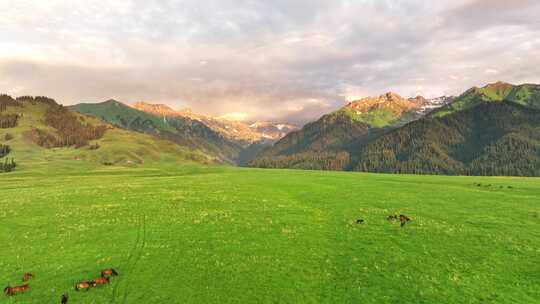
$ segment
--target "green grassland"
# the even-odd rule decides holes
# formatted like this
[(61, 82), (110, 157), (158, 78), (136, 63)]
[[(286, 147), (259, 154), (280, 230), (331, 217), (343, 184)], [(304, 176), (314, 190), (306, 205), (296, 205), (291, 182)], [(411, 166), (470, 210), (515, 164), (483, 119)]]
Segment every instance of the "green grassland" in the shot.
[[(13, 172), (0, 175), (0, 284), (17, 285), (23, 272), (35, 272), (29, 293), (8, 298), (1, 296), (0, 303), (58, 303), (62, 293), (69, 292), (71, 303), (538, 303), (540, 295), (540, 179), (526, 178), (446, 177), (250, 169), (167, 162), (144, 163), (131, 167), (97, 165), (90, 160), (60, 162), (62, 170), (53, 170), (57, 162), (30, 165), (28, 160)], [(108, 286), (84, 292), (72, 291), (75, 282), (96, 277), (101, 268), (114, 267), (121, 274)], [(404, 213), (413, 219), (404, 229), (386, 220), (386, 215)], [(365, 219), (365, 224), (353, 224), (357, 218)]]

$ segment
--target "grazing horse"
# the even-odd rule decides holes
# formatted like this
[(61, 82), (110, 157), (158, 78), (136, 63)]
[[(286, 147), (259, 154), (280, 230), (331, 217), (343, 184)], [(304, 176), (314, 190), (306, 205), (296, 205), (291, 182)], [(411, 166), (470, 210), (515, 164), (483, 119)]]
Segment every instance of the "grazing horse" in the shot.
[(12, 296), (17, 294), (26, 292), (26, 291), (31, 287), (27, 284), (19, 286), (13, 287), (11, 287), (9, 286), (4, 289), (4, 294), (5, 292), (6, 296)]
[(112, 268), (107, 268), (109, 269), (105, 269), (101, 271), (101, 276), (102, 278), (112, 276), (116, 276), (119, 274)]
[(35, 278), (35, 275), (31, 273), (25, 273), (22, 278), (22, 281), (25, 282)]
[(61, 304), (67, 304), (68, 302), (68, 294), (66, 293), (67, 294), (63, 294), (61, 298)]
[(407, 222), (411, 220), (410, 218), (405, 215), (401, 214), (399, 217), (401, 223), (401, 227), (403, 227)]
[(84, 281), (83, 282), (79, 282), (75, 284), (75, 289), (76, 291), (85, 290), (89, 290), (92, 285), (92, 282)]
[(106, 278), (100, 277), (101, 278), (97, 278), (92, 281), (91, 282), (92, 286), (95, 287), (99, 285), (103, 285), (109, 283), (110, 280), (107, 276)]
[(362, 219), (357, 219), (356, 222), (356, 224), (363, 224), (365, 221)]
[(398, 216), (396, 215), (389, 215), (387, 218), (388, 221), (393, 221), (398, 219)]

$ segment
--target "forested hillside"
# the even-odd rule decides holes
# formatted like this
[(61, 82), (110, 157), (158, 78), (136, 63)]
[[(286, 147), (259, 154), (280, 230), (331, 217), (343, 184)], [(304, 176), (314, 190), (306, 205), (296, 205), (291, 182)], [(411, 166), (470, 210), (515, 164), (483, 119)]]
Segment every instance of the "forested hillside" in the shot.
[[(0, 130), (8, 130), (16, 127), (20, 116), (19, 114), (11, 113), (7, 113), (8, 107), (16, 107), (20, 106), (19, 103), (10, 96), (6, 95), (0, 95)], [(2, 136), (0, 132), (0, 173), (9, 172), (15, 169), (16, 165), (14, 158), (9, 158), (6, 156), (12, 151), (11, 147), (7, 144), (13, 137), (10, 133), (6, 133)]]
[(405, 99), (395, 93), (389, 93), (376, 97), (370, 97), (350, 103), (336, 112), (325, 115), (318, 120), (308, 124), (298, 131), (292, 132), (270, 147), (262, 151), (250, 162), (250, 166), (266, 168), (290, 168), (336, 170), (346, 170), (351, 168), (350, 161), (356, 157), (353, 153), (368, 142), (390, 130), (406, 123), (419, 117), (417, 110), (422, 106), (416, 99)]
[(531, 84), (516, 86), (499, 82), (480, 88), (472, 88), (442, 107), (417, 120), (411, 111), (398, 111), (407, 108), (408, 104), (397, 98), (388, 98), (375, 102), (371, 99), (344, 108), (304, 127), (301, 131), (291, 133), (273, 146), (262, 151), (250, 162), (250, 166), (266, 168), (287, 168), (337, 170), (353, 170), (373, 172), (463, 175), (497, 175), (540, 176), (540, 86)]
[(360, 150), (358, 163), (355, 167), (356, 170), (373, 172), (466, 175), (497, 175), (540, 176), (540, 111), (532, 109), (510, 102), (481, 103), (474, 107), (441, 117), (428, 117), (411, 123), (402, 128), (391, 132), (371, 142)]

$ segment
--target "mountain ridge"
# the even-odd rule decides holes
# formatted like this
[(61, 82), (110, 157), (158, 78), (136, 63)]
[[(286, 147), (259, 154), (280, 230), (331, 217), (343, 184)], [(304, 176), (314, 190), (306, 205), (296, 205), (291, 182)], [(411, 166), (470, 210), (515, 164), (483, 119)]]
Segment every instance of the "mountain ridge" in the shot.
[(213, 117), (195, 113), (190, 110), (184, 110), (176, 111), (167, 105), (161, 104), (154, 104), (146, 102), (137, 102), (129, 105), (132, 107), (145, 112), (159, 115), (165, 117), (184, 117), (199, 121), (203, 123), (213, 130), (232, 140), (237, 141), (245, 147), (260, 141), (276, 141), (280, 139), (289, 132), (299, 128), (295, 126), (287, 123), (278, 123), (267, 121), (258, 121), (251, 123), (247, 123), (228, 119)]
[(69, 108), (82, 114), (95, 116), (97, 118), (123, 129), (135, 131), (148, 134), (171, 141), (183, 146), (204, 151), (228, 163), (236, 163), (238, 155), (242, 147), (238, 144), (227, 139), (209, 128), (204, 124), (198, 121), (183, 117), (161, 117), (134, 108), (115, 100), (109, 100), (99, 103), (83, 103), (71, 106)]
[(334, 165), (344, 166), (344, 161), (334, 162), (330, 159), (334, 156), (343, 159), (346, 153), (350, 158), (354, 159), (352, 152), (369, 141), (395, 128), (417, 119), (430, 111), (425, 108), (434, 104), (445, 104), (441, 97), (434, 103), (430, 100), (420, 96), (406, 99), (395, 93), (389, 92), (380, 96), (368, 97), (349, 102), (337, 111), (324, 115), (316, 121), (306, 124), (302, 129), (290, 133), (270, 147), (261, 150), (251, 162), (251, 166), (273, 167), (272, 158), (279, 157), (281, 162), (289, 163), (288, 158), (294, 159), (296, 166), (300, 163), (310, 163), (312, 159), (318, 159), (323, 151), (326, 156), (323, 161), (332, 165), (309, 166), (312, 168), (316, 167), (342, 170), (346, 168), (335, 168)]
[[(307, 124), (302, 130), (291, 133), (272, 146), (261, 151), (249, 164), (250, 166), (268, 168), (287, 168), (337, 170), (356, 170), (374, 172), (439, 174), (474, 174), (487, 175), (501, 173), (513, 175), (540, 175), (533, 166), (540, 167), (536, 154), (540, 149), (535, 136), (534, 119), (530, 119), (529, 111), (533, 112), (540, 108), (540, 85), (527, 84), (515, 86), (507, 83), (498, 82), (479, 88), (473, 87), (457, 97), (442, 97), (428, 100), (420, 96), (406, 99), (392, 92), (375, 97), (367, 97), (350, 103), (336, 112), (324, 115), (317, 121)], [(488, 142), (482, 149), (492, 149), (483, 154), (476, 145), (481, 132), (474, 130), (475, 126), (486, 128), (487, 132), (499, 132), (504, 140), (495, 138)], [(516, 153), (530, 160), (534, 170), (527, 170), (523, 164), (519, 167), (497, 162), (496, 159), (506, 157), (506, 161), (512, 163), (507, 154)], [(456, 147), (437, 140), (448, 136), (473, 138)], [(459, 149), (460, 153), (465, 154), (469, 151), (479, 154), (475, 165), (467, 164), (467, 159), (453, 154), (454, 149)], [(411, 150), (395, 150), (407, 141), (414, 143), (423, 142)], [(490, 159), (504, 169), (498, 171), (481, 161), (482, 157)], [(515, 123), (517, 129), (496, 128), (502, 121)], [(442, 127), (440, 120), (447, 116), (449, 121), (462, 120), (461, 124), (456, 123)], [(516, 121), (509, 113), (527, 118), (527, 124)], [(479, 112), (497, 118), (486, 121)], [(428, 168), (422, 167), (421, 159), (430, 164)], [(455, 164), (447, 168), (442, 165), (446, 161)], [(399, 163), (402, 158), (413, 159), (409, 162)], [(500, 104), (500, 108), (488, 106)], [(509, 110), (506, 114), (500, 109)], [(418, 130), (426, 130), (423, 134)]]

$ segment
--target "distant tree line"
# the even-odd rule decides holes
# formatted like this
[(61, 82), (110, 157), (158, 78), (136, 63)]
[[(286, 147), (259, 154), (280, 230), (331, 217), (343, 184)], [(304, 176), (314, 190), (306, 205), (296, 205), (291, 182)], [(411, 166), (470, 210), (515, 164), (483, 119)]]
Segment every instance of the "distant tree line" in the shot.
[(4, 162), (0, 162), (0, 173), (5, 172), (10, 172), (14, 170), (16, 166), (16, 164), (13, 158), (10, 159), (6, 157)]
[(0, 173), (3, 172), (9, 172), (13, 170), (16, 166), (16, 164), (13, 158), (10, 159), (6, 157), (3, 161), (1, 159), (3, 158), (10, 153), (11, 149), (8, 145), (1, 145), (0, 143)]
[(17, 114), (0, 114), (0, 128), (13, 128), (17, 126), (17, 123), (20, 116)]
[(249, 166), (263, 168), (288, 168), (312, 170), (335, 170), (333, 171), (347, 170), (350, 163), (350, 157), (348, 152), (306, 152), (285, 156), (273, 156), (256, 158), (249, 163)]
[(27, 103), (32, 104), (43, 104), (51, 106), (58, 106), (58, 105), (54, 99), (43, 96), (34, 96), (36, 97), (30, 96), (21, 96), (16, 98), (16, 100), (19, 104), (23, 104)]
[(6, 145), (4, 145), (0, 144), (0, 158), (2, 158), (7, 155), (11, 151), (10, 146)]
[(6, 111), (8, 107), (13, 106), (21, 106), (19, 103), (10, 96), (9, 95), (1, 94), (0, 97), (0, 112), (2, 112)]
[(30, 133), (31, 139), (37, 144), (46, 148), (75, 146), (76, 147), (86, 146), (90, 140), (95, 140), (103, 137), (108, 127), (104, 125), (95, 126), (87, 123), (84, 118), (70, 111), (65, 107), (55, 103), (53, 104), (47, 99), (41, 99), (39, 102), (50, 104), (46, 112), (45, 111), (43, 122), (56, 130), (56, 134), (48, 131), (37, 128), (33, 128)]

